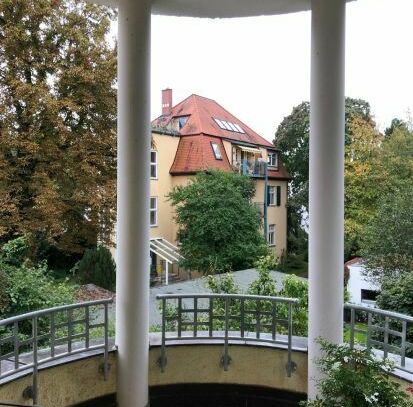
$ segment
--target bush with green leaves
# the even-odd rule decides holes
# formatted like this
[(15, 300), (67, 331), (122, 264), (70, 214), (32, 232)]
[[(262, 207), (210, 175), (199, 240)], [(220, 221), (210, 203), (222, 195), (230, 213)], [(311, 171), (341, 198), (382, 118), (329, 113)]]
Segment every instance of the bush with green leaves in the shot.
[(28, 266), (24, 264), (16, 268), (8, 274), (8, 287), (6, 291), (9, 299), (9, 304), (5, 313), (7, 315), (16, 315), (40, 309), (73, 303), (75, 290), (74, 284), (69, 284), (67, 280), (58, 282), (51, 277), (46, 264), (44, 263), (37, 266)]
[(259, 257), (268, 253), (268, 248), (261, 229), (262, 223), (256, 207), (251, 203), (255, 193), (254, 181), (249, 177), (234, 173), (214, 170), (198, 173), (188, 185), (175, 187), (168, 196), (174, 208), (176, 215), (175, 219), (179, 228), (177, 236), (180, 243), (180, 251), (184, 258), (181, 263), (183, 268), (200, 271), (205, 274), (217, 274), (251, 267)]
[[(274, 279), (271, 277), (270, 270), (274, 265), (274, 259), (269, 256), (263, 256), (255, 263), (258, 273), (258, 278), (251, 283), (245, 293), (251, 295), (276, 296), (295, 298), (299, 300), (298, 304), (293, 307), (293, 334), (299, 336), (307, 336), (308, 328), (308, 282), (293, 275), (286, 276), (283, 281), (281, 290), (277, 289)], [(236, 285), (232, 273), (218, 276), (209, 276), (207, 280), (207, 287), (214, 293), (237, 294), (243, 294), (242, 290)], [(214, 315), (224, 315), (224, 300), (214, 300)], [(230, 303), (230, 315), (240, 315), (240, 301), (231, 300)], [(286, 319), (288, 315), (288, 306), (280, 304), (277, 307), (277, 313), (281, 318)], [(260, 306), (260, 310), (266, 312), (272, 310), (272, 303), (269, 301), (261, 301)], [(230, 319), (230, 329), (234, 330), (239, 329), (239, 319)], [(256, 308), (256, 301), (246, 301), (245, 305), (246, 309), (252, 310)], [(271, 325), (271, 317), (262, 315), (261, 323)], [(249, 314), (245, 316), (247, 324), (253, 325), (253, 316)], [(217, 321), (214, 325), (214, 329), (222, 329), (223, 325), (222, 321)], [(287, 330), (280, 327), (283, 332)]]
[(413, 403), (409, 397), (389, 375), (393, 369), (392, 363), (387, 360), (378, 362), (371, 350), (363, 349), (351, 349), (346, 345), (335, 345), (321, 339), (319, 341), (323, 354), (317, 362), (320, 370), (324, 376), (317, 384), (319, 391), (319, 396), (314, 400), (303, 402), (299, 405), (309, 407), (369, 407), (373, 406), (382, 407), (413, 407)]
[(279, 292), (279, 296), (298, 299), (298, 303), (293, 308), (293, 334), (299, 336), (308, 336), (308, 282), (293, 275), (288, 275), (283, 281), (283, 285), (281, 291)]
[(27, 236), (21, 236), (14, 239), (10, 240), (3, 245), (0, 252), (0, 258), (2, 263), (12, 266), (17, 266), (21, 265), (25, 261), (26, 261), (29, 254), (29, 250), (28, 240)]
[(116, 282), (116, 266), (111, 253), (110, 253), (109, 249), (103, 246), (99, 246), (96, 248), (86, 250), (83, 257), (76, 265), (73, 270), (73, 272), (79, 281), (84, 284), (92, 283), (100, 287), (113, 291), (115, 290)]
[(411, 180), (404, 186), (395, 191), (384, 196), (380, 203), (377, 214), (367, 226), (363, 234), (362, 245), (362, 255), (367, 273), (370, 277), (383, 283), (386, 278), (394, 279), (404, 275), (413, 273), (413, 213), (412, 209), (413, 195), (413, 186)]
[(377, 298), (377, 305), (382, 309), (389, 310), (412, 316), (413, 316), (413, 271), (412, 273), (408, 273), (396, 278), (387, 278), (383, 280), (381, 287), (381, 291)]

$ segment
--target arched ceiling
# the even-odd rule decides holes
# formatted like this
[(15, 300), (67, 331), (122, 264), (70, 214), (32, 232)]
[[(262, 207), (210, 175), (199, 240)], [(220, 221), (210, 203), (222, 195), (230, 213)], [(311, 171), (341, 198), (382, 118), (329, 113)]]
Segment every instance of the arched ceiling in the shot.
[[(152, 14), (176, 16), (214, 18), (226, 18), (256, 16), (281, 14), (309, 10), (311, 6), (311, 0), (152, 0)], [(88, 0), (88, 1), (113, 7), (117, 7), (119, 0)]]

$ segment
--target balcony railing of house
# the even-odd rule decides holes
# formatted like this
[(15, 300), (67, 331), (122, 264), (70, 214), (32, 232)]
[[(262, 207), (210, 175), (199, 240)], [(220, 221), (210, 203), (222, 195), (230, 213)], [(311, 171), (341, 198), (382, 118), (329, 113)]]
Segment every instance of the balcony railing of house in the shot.
[(256, 342), (276, 344), (281, 346), (288, 350), (287, 375), (290, 376), (294, 368), (292, 357), (293, 309), (298, 300), (290, 298), (249, 295), (221, 294), (167, 294), (156, 296), (161, 301), (162, 319), (162, 339), (159, 363), (162, 373), (167, 365), (166, 342), (188, 340), (192, 339), (221, 341), (223, 345), (223, 355), (221, 361), (224, 371), (228, 370), (231, 360), (229, 352), (229, 344), (239, 341), (243, 343)]
[(243, 175), (245, 175), (253, 177), (259, 177), (264, 178), (266, 174), (266, 170), (267, 164), (264, 160), (251, 160), (243, 159), (239, 165), (240, 173)]
[(345, 326), (347, 329), (346, 336), (351, 348), (358, 346), (372, 349), (377, 357), (383, 359), (388, 358), (392, 360), (396, 368), (407, 373), (413, 374), (413, 317), (389, 311), (350, 304), (345, 304), (344, 308), (345, 312)]
[(91, 353), (99, 350), (103, 351), (103, 363), (102, 368), (105, 381), (108, 375), (109, 327), (108, 308), (113, 299), (106, 299), (62, 306), (28, 313), (5, 319), (0, 321), (0, 380), (19, 373), (30, 371), (33, 376), (32, 386), (25, 390), (25, 397), (33, 399), (34, 405), (38, 398), (38, 368), (44, 364), (80, 353)]

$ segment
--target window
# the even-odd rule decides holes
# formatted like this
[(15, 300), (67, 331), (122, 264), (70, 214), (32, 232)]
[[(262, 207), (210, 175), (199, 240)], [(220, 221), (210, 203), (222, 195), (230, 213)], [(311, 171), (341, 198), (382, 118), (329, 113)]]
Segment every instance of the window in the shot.
[(151, 197), (150, 200), (150, 226), (153, 227), (157, 226), (157, 197)]
[(275, 232), (275, 224), (270, 224), (269, 226), (268, 224), (268, 228), (267, 241), (269, 246), (275, 246), (276, 244), (275, 237), (276, 239)]
[(237, 124), (235, 124), (233, 125), (237, 128), (238, 132), (243, 133), (245, 133), (243, 129)]
[(275, 186), (268, 186), (267, 189), (267, 205), (271, 205), (274, 206), (275, 204), (275, 200), (276, 196), (275, 191)]
[(267, 205), (270, 206), (281, 206), (281, 186), (268, 186), (267, 189)]
[(151, 179), (157, 179), (157, 168), (158, 170), (157, 163), (157, 151), (153, 150), (151, 150), (151, 156), (150, 169), (150, 173)]
[(377, 297), (379, 293), (378, 291), (371, 290), (365, 289), (361, 289), (361, 301), (376, 301)]
[(272, 167), (278, 167), (278, 154), (275, 152), (268, 152), (268, 165)]
[(222, 160), (222, 155), (218, 144), (214, 142), (211, 142), (211, 145), (216, 159), (218, 160)]
[(244, 134), (245, 132), (238, 124), (215, 118), (214, 119), (214, 120), (218, 125), (221, 129), (230, 131), (235, 132), (242, 133)]
[(180, 116), (182, 117), (178, 117), (179, 129), (179, 130), (183, 128), (185, 125), (188, 119), (188, 116)]

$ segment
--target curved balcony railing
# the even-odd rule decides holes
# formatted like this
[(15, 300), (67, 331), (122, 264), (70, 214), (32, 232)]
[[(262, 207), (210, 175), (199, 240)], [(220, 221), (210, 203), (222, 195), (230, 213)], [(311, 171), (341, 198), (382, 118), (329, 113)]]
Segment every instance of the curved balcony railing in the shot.
[(397, 369), (413, 374), (413, 317), (385, 310), (350, 304), (345, 304), (345, 327), (347, 327), (346, 338), (352, 348), (359, 346), (365, 347), (374, 351), (376, 357), (386, 359), (391, 359)]
[(0, 380), (17, 373), (29, 371), (33, 374), (33, 385), (26, 393), (27, 398), (32, 398), (34, 403), (37, 403), (38, 388), (37, 383), (39, 366), (66, 357), (79, 353), (103, 350), (103, 373), (106, 381), (108, 373), (109, 327), (108, 308), (113, 299), (107, 299), (62, 306), (33, 312), (5, 319), (0, 321)]
[(163, 373), (167, 363), (166, 350), (166, 342), (192, 339), (221, 341), (224, 345), (221, 363), (226, 372), (231, 361), (229, 353), (229, 344), (238, 341), (245, 343), (252, 342), (264, 342), (283, 346), (288, 350), (287, 375), (290, 376), (294, 368), (294, 364), (292, 360), (293, 308), (298, 300), (290, 298), (250, 295), (220, 294), (167, 294), (156, 296), (161, 302), (162, 324), (162, 332), (161, 353), (158, 363)]

